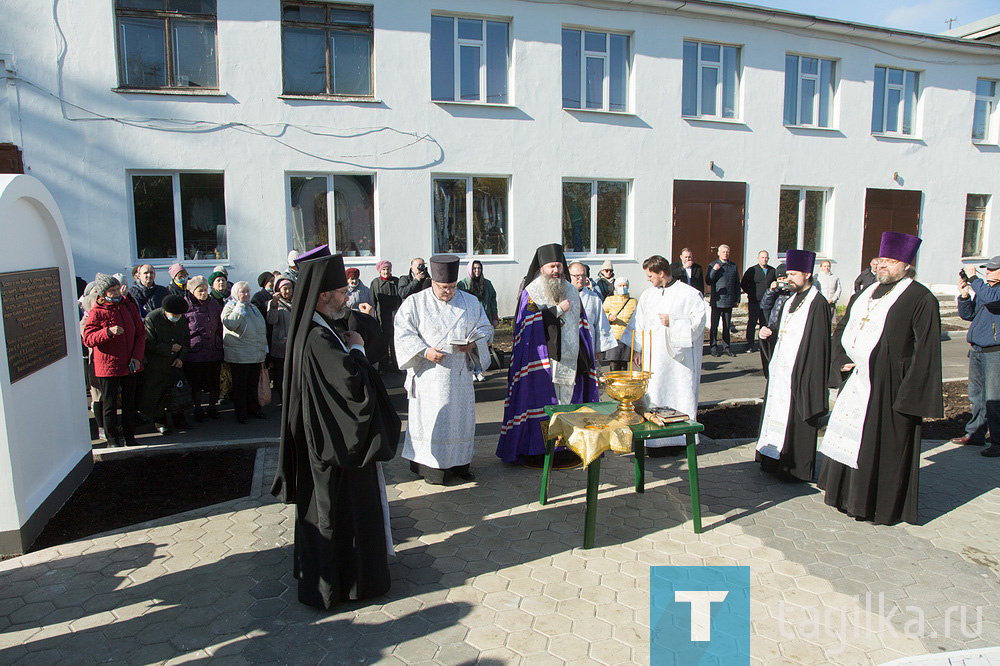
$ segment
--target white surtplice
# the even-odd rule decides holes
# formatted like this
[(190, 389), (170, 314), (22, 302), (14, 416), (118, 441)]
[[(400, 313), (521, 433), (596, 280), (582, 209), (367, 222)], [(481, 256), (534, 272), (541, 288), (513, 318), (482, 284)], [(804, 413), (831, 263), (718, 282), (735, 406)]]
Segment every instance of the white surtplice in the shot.
[[(406, 386), (408, 394), (408, 421), (402, 458), (439, 470), (470, 464), (474, 454), (475, 416), (475, 397), (473, 385), (473, 355), (477, 356), (480, 367), (489, 365), (488, 341), (492, 334), (492, 328), (478, 299), (469, 293), (457, 290), (450, 301), (441, 301), (432, 289), (426, 289), (405, 298), (394, 319), (396, 352), (400, 369), (406, 370)], [(448, 341), (475, 340), (475, 347), (468, 353), (457, 352)], [(424, 356), (426, 349), (434, 347), (447, 354), (441, 363), (433, 363)]]
[[(649, 288), (640, 295), (635, 313), (620, 340), (641, 354), (645, 361), (644, 369), (652, 372), (645, 399), (649, 407), (671, 407), (695, 419), (697, 412), (703, 349), (703, 336), (708, 314), (703, 295), (695, 289), (681, 282), (675, 280), (665, 288)], [(687, 444), (684, 436), (654, 439), (646, 441), (646, 447), (680, 446)], [(669, 314), (669, 326), (662, 325), (659, 314)], [(645, 337), (647, 349), (643, 350), (642, 338)]]
[(581, 302), (590, 327), (595, 354), (609, 350), (617, 347), (617, 342), (612, 333), (609, 320), (603, 309), (603, 301), (595, 291), (588, 287), (584, 287), (580, 292)]

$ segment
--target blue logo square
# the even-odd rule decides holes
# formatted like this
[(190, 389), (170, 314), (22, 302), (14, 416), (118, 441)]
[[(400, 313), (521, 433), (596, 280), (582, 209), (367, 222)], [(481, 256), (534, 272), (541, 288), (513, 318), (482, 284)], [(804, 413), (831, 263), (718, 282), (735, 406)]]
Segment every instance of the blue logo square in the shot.
[(752, 631), (749, 593), (751, 581), (750, 567), (703, 566), (699, 567), (655, 566), (650, 568), (650, 661), (653, 666), (669, 664), (687, 665), (698, 664), (724, 664), (728, 666), (750, 666), (750, 639)]

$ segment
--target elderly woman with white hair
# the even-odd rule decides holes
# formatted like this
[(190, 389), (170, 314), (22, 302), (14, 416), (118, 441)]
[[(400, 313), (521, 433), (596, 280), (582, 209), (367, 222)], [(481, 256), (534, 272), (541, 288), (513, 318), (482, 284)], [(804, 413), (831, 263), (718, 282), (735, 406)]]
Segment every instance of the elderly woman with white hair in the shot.
[(605, 360), (609, 360), (612, 371), (627, 370), (630, 348), (621, 339), (623, 333), (636, 308), (638, 301), (629, 295), (629, 281), (624, 278), (620, 278), (615, 281), (614, 292), (603, 301), (603, 308), (611, 326), (612, 335), (618, 342), (617, 347), (607, 351), (605, 355)]
[(265, 319), (259, 310), (251, 304), (251, 290), (248, 282), (240, 281), (233, 285), (231, 297), (222, 312), (223, 338), (225, 361), (230, 364), (233, 384), (232, 389), (235, 413), (238, 423), (248, 423), (248, 417), (266, 418), (256, 398), (261, 369), (267, 354), (267, 336)]

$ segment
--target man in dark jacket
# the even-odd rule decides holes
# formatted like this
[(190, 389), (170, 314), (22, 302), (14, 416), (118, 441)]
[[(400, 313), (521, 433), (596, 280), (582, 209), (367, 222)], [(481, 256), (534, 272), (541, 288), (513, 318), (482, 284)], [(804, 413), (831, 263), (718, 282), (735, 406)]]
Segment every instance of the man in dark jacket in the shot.
[(696, 289), (703, 294), (705, 289), (704, 276), (702, 266), (694, 262), (693, 258), (693, 254), (689, 248), (683, 248), (680, 253), (679, 260), (671, 266), (671, 271), (674, 278)]
[[(720, 357), (723, 350), (728, 356), (735, 356), (730, 347), (732, 309), (739, 305), (741, 297), (740, 292), (740, 275), (738, 266), (729, 260), (730, 249), (728, 245), (720, 245), (718, 249), (718, 260), (709, 265), (708, 281), (711, 285), (710, 303), (711, 307), (711, 318), (709, 342), (713, 356)], [(720, 318), (722, 322), (722, 351), (716, 346), (716, 339)]]
[(168, 294), (167, 287), (155, 284), (155, 269), (150, 264), (144, 264), (137, 267), (134, 284), (129, 287), (128, 291), (140, 310), (140, 315), (144, 317), (157, 308), (161, 307), (163, 300)]
[(748, 322), (746, 332), (748, 352), (756, 353), (759, 349), (756, 341), (757, 327), (767, 325), (769, 313), (761, 307), (760, 302), (771, 285), (775, 280), (775, 269), (768, 264), (769, 256), (767, 251), (762, 250), (758, 254), (758, 263), (745, 272), (741, 281), (741, 288), (748, 297)]
[(409, 296), (430, 287), (431, 281), (425, 261), (418, 257), (411, 261), (409, 274), (398, 279), (398, 292), (401, 299), (404, 299)]
[[(985, 281), (977, 276), (969, 278), (963, 268), (959, 283), (958, 311), (961, 319), (971, 322), (966, 339), (970, 344), (968, 393), (972, 407), (972, 417), (966, 426), (966, 435), (953, 439), (953, 443), (980, 445), (986, 443), (988, 431), (991, 445), (980, 453), (987, 457), (1000, 457), (1000, 334), (1000, 254), (981, 266), (985, 271)], [(970, 298), (970, 287), (975, 293)]]
[(858, 293), (874, 283), (876, 280), (876, 270), (878, 263), (878, 257), (870, 259), (870, 268), (863, 271), (854, 281), (854, 293)]
[(137, 407), (139, 411), (153, 418), (160, 434), (169, 434), (171, 424), (166, 418), (166, 411), (169, 410), (173, 427), (180, 429), (190, 428), (184, 416), (183, 405), (170, 404), (170, 391), (184, 376), (182, 367), (190, 350), (190, 331), (185, 315), (189, 307), (186, 299), (173, 295), (169, 295), (164, 299), (162, 307), (150, 312), (145, 318), (146, 345), (145, 370), (141, 373), (137, 398)]

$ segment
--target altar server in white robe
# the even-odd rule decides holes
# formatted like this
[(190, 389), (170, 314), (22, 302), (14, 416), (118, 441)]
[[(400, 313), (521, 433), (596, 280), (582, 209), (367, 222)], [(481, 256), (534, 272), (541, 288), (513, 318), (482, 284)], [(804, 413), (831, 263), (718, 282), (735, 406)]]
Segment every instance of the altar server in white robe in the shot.
[(402, 457), (410, 461), (411, 470), (432, 484), (441, 485), (454, 476), (469, 482), (475, 478), (469, 467), (474, 454), (475, 416), (475, 395), (473, 385), (474, 360), (483, 368), (489, 363), (488, 341), (493, 331), (482, 306), (474, 295), (457, 290), (459, 259), (452, 255), (435, 255), (430, 260), (432, 288), (419, 292), (404, 300), (394, 318), (394, 337), (399, 368), (406, 371), (405, 385), (408, 396), (408, 421)]
[(594, 343), (595, 356), (618, 346), (612, 332), (610, 323), (603, 308), (603, 300), (599, 294), (586, 284), (588, 278), (587, 274), (588, 268), (580, 262), (574, 262), (568, 265), (570, 281), (580, 294), (581, 304), (586, 315)]
[(813, 478), (818, 430), (821, 418), (827, 413), (829, 400), (827, 385), (831, 353), (830, 310), (827, 301), (813, 285), (812, 277), (815, 261), (815, 252), (788, 248), (786, 255), (787, 282), (791, 297), (783, 302), (778, 323), (760, 329), (760, 340), (775, 338), (769, 369), (760, 433), (756, 447), (762, 470), (786, 478), (810, 482)]
[[(641, 294), (636, 311), (622, 335), (621, 341), (633, 348), (634, 364), (652, 372), (644, 402), (650, 407), (670, 407), (695, 419), (697, 412), (703, 349), (703, 335), (708, 316), (708, 311), (702, 294), (692, 287), (673, 278), (668, 261), (663, 256), (655, 255), (642, 262), (646, 276), (652, 287)], [(684, 436), (646, 440), (646, 449), (650, 457), (681, 454), (686, 443)]]

